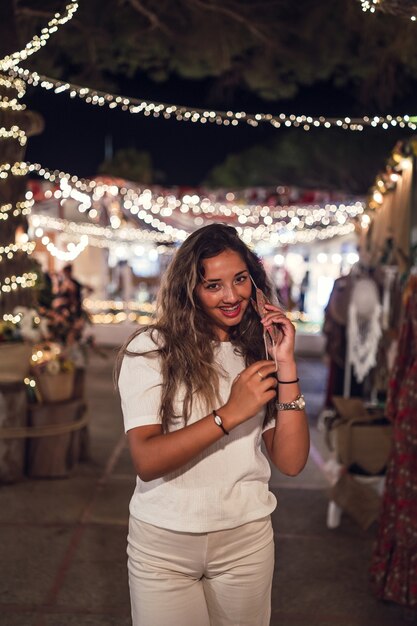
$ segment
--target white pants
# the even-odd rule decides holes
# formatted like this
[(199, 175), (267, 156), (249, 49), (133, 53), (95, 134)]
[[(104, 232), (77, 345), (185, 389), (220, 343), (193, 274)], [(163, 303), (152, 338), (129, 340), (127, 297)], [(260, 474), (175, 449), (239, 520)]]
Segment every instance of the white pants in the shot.
[(269, 626), (271, 610), (271, 589), (274, 564), (274, 550), (273, 533), (270, 516), (232, 529), (206, 533), (184, 533), (167, 530), (130, 518), (128, 542), (128, 559), (129, 581), (133, 626)]

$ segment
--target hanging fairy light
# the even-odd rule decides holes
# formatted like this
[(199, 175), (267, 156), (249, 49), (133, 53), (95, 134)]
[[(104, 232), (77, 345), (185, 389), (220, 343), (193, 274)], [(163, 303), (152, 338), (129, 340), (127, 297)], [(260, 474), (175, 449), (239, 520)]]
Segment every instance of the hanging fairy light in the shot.
[(31, 241), (25, 241), (21, 242), (11, 243), (5, 246), (0, 246), (0, 263), (5, 259), (10, 260), (14, 257), (16, 253), (20, 252), (24, 252), (30, 255), (33, 251), (35, 247), (35, 242)]
[(155, 313), (156, 307), (155, 303), (147, 302), (140, 303), (136, 301), (104, 300), (88, 298), (83, 300), (83, 306), (89, 314), (90, 319), (93, 323), (108, 324), (116, 324), (126, 322), (130, 322), (142, 324), (149, 324)]
[(57, 31), (59, 26), (63, 25), (71, 19), (78, 8), (78, 2), (75, 1), (68, 4), (65, 8), (63, 14), (57, 13), (54, 16), (42, 30), (40, 35), (34, 35), (32, 39), (27, 43), (23, 49), (6, 56), (0, 60), (0, 71), (7, 71), (26, 59), (33, 54), (39, 51), (47, 42), (51, 35)]
[(80, 240), (77, 244), (70, 242), (67, 246), (67, 250), (63, 250), (59, 248), (50, 240), (49, 236), (43, 234), (37, 233), (38, 228), (35, 231), (35, 236), (42, 241), (43, 244), (51, 256), (61, 261), (68, 262), (74, 261), (86, 248), (89, 244), (89, 239), (87, 235), (81, 235)]
[[(18, 76), (5, 75), (14, 67), (41, 49), (47, 42), (51, 35), (57, 31), (60, 26), (71, 19), (78, 7), (78, 3), (74, 1), (66, 5), (64, 13), (56, 13), (39, 35), (34, 35), (22, 50), (14, 52), (0, 59), (0, 109), (1, 117), (7, 118), (7, 113), (17, 120), (20, 114), (26, 107), (18, 101), (25, 95), (26, 85)], [(11, 301), (7, 296), (14, 291), (33, 288), (36, 284), (38, 276), (35, 272), (29, 271), (23, 272), (24, 266), (28, 267), (28, 259), (23, 257), (30, 255), (34, 251), (35, 243), (30, 241), (19, 220), (16, 224), (11, 223), (11, 230), (15, 229), (15, 242), (3, 244), (0, 248), (0, 260), (2, 264), (2, 275), (0, 285), (0, 297), (2, 301), (2, 308), (9, 306)], [(25, 200), (19, 198), (20, 193), (12, 194), (16, 203), (5, 203), (0, 206), (0, 221), (4, 221), (29, 214), (33, 199), (27, 194)], [(22, 161), (0, 163), (0, 180), (4, 181), (12, 177), (26, 176), (29, 171), (27, 164)], [(22, 148), (27, 144), (26, 132), (15, 123), (9, 127), (0, 126), (0, 140), (7, 142), (17, 141)], [(18, 254), (22, 261), (20, 275), (16, 275), (15, 258)], [(4, 150), (5, 155), (12, 154), (12, 151)]]
[[(120, 227), (120, 219), (109, 227), (102, 227), (93, 223), (70, 222), (47, 217), (44, 222), (39, 215), (33, 216), (31, 224), (49, 227), (53, 230), (66, 231), (73, 237), (88, 236), (90, 245), (110, 248), (115, 241), (151, 241), (160, 243), (183, 241), (191, 230), (177, 229), (164, 219), (178, 214), (207, 215), (221, 219), (237, 219), (237, 230), (248, 243), (266, 241), (279, 245), (312, 242), (315, 238), (324, 239), (348, 234), (354, 231), (353, 221), (364, 213), (364, 204), (359, 201), (348, 203), (330, 203), (323, 205), (302, 205), (276, 206), (215, 202), (203, 196), (185, 194), (180, 200), (171, 193), (163, 194), (139, 187), (121, 186), (83, 179), (57, 170), (52, 172), (38, 164), (28, 164), (29, 169), (36, 172), (47, 180), (60, 182), (60, 189), (47, 191), (48, 195), (63, 199), (71, 197), (79, 202), (79, 209), (82, 214), (107, 193), (114, 197), (121, 195), (121, 202), (125, 210), (130, 212), (145, 228)], [(204, 221), (197, 216), (193, 221), (197, 227)], [(235, 199), (235, 194), (228, 192), (230, 200)]]
[[(29, 170), (38, 174), (48, 181), (59, 182), (61, 188), (53, 193), (56, 199), (72, 197), (80, 203), (82, 212), (94, 202), (100, 200), (107, 192), (114, 196), (121, 195), (123, 207), (134, 216), (152, 226), (157, 227), (152, 221), (157, 214), (161, 224), (161, 217), (168, 217), (179, 210), (182, 214), (220, 216), (224, 218), (237, 217), (239, 224), (272, 224), (273, 221), (291, 219), (294, 226), (298, 221), (300, 228), (311, 226), (327, 219), (339, 218), (351, 219), (364, 212), (364, 204), (359, 201), (348, 203), (329, 203), (323, 206), (317, 205), (303, 205), (273, 206), (257, 204), (243, 204), (215, 201), (203, 196), (185, 194), (181, 199), (177, 197), (169, 190), (165, 195), (139, 186), (127, 187), (122, 185), (102, 183), (98, 180), (79, 179), (77, 176), (56, 170), (52, 171), (37, 164), (28, 164)], [(227, 197), (235, 199), (235, 194), (228, 192)], [(48, 194), (52, 197), (52, 191), (48, 190)]]
[(363, 12), (367, 12), (374, 13), (378, 11), (407, 18), (413, 21), (417, 21), (417, 2), (414, 0), (360, 0)]
[(6, 163), (0, 164), (0, 179), (5, 179), (11, 176), (25, 176), (29, 171), (28, 165), (24, 162), (15, 162), (14, 164)]
[(26, 200), (16, 203), (15, 205), (11, 203), (7, 203), (0, 206), (0, 221), (4, 221), (8, 219), (11, 214), (12, 217), (16, 217), (20, 215), (26, 216), (30, 214), (34, 201), (31, 192), (28, 192)]
[(379, 0), (360, 0), (363, 12), (370, 11), (368, 12), (374, 13), (376, 10), (379, 3)]
[[(87, 234), (89, 240), (89, 244), (96, 247), (111, 248), (115, 242), (131, 244), (135, 242), (158, 242), (162, 243), (183, 241), (189, 234), (186, 230), (180, 231), (181, 238), (172, 233), (173, 227), (168, 225), (165, 232), (148, 231), (135, 228), (125, 228), (117, 230), (88, 223), (73, 222), (63, 219), (40, 215), (32, 215), (30, 221), (33, 229), (41, 228), (52, 231), (65, 232), (71, 236), (80, 237)], [(268, 228), (237, 227), (238, 232), (246, 243), (253, 243), (263, 241), (267, 241), (274, 245), (280, 245), (311, 242), (316, 239), (323, 240), (352, 233), (355, 227), (352, 223), (337, 224), (321, 228), (313, 228), (288, 231), (275, 225)]]
[(12, 76), (19, 77), (30, 85), (37, 86), (57, 94), (66, 93), (72, 98), (77, 97), (92, 105), (101, 106), (106, 106), (111, 109), (117, 108), (130, 113), (167, 119), (173, 118), (179, 121), (204, 124), (208, 123), (227, 126), (236, 126), (241, 123), (256, 127), (262, 123), (271, 124), (274, 128), (289, 127), (299, 128), (306, 131), (316, 128), (328, 128), (335, 127), (345, 130), (362, 131), (367, 127), (378, 127), (386, 130), (392, 127), (409, 128), (413, 130), (417, 129), (417, 118), (408, 115), (398, 116), (364, 116), (359, 118), (343, 117), (337, 118), (322, 116), (314, 116), (282, 113), (275, 115), (264, 113), (248, 113), (244, 111), (234, 111), (210, 110), (198, 107), (190, 108), (185, 106), (137, 99), (105, 92), (88, 87), (60, 81), (16, 66), (11, 72)]
[(26, 105), (24, 104), (19, 103), (17, 99), (15, 98), (8, 98), (7, 96), (3, 96), (0, 100), (0, 110), (3, 109), (10, 109), (13, 111), (22, 111), (26, 109)]
[(35, 272), (27, 272), (23, 274), (18, 276), (14, 275), (4, 278), (0, 284), (0, 299), (3, 294), (12, 292), (18, 289), (22, 289), (34, 287), (38, 276)]
[[(8, 75), (0, 74), (0, 87), (3, 87), (7, 90), (16, 90), (18, 98), (22, 98), (26, 91), (26, 85), (24, 81), (16, 76), (12, 76)], [(15, 109), (13, 110), (21, 110), (26, 108), (26, 105), (19, 105), (18, 101), (15, 97), (11, 98), (11, 99), (4, 95), (1, 95), (1, 107), (4, 108), (10, 107)]]
[[(54, 218), (40, 214), (36, 215), (32, 214), (30, 218), (31, 227), (35, 229), (39, 227), (52, 231), (65, 232), (70, 235), (81, 237), (83, 234), (88, 236), (90, 245), (93, 245), (95, 240), (99, 239), (104, 242), (124, 242), (128, 243), (143, 242), (159, 242), (164, 243), (184, 240), (188, 234), (185, 230), (173, 229), (169, 230), (164, 234), (153, 231), (134, 228), (121, 228), (117, 230), (107, 227), (103, 227), (90, 223), (73, 222), (59, 218)], [(173, 233), (172, 231), (177, 231), (177, 234)]]
[(11, 138), (17, 140), (21, 146), (25, 145), (27, 141), (27, 137), (25, 132), (16, 125), (14, 125), (9, 129), (4, 127), (0, 127), (0, 139), (9, 139)]
[(415, 157), (416, 151), (413, 141), (404, 140), (397, 143), (388, 160), (384, 170), (377, 175), (375, 182), (370, 191), (366, 209), (371, 212), (378, 209), (383, 205), (385, 195), (394, 191), (402, 176), (403, 172), (412, 168), (412, 158)]

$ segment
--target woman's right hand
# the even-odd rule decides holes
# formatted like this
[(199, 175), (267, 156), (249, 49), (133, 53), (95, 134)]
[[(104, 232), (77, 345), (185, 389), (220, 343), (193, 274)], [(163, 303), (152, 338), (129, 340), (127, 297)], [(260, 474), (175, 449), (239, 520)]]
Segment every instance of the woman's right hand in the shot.
[(276, 397), (277, 380), (275, 376), (270, 375), (276, 373), (275, 363), (268, 360), (261, 360), (252, 364), (240, 373), (233, 381), (228, 401), (223, 406), (218, 409), (219, 414), (224, 419), (228, 427), (232, 428), (252, 417), (262, 409), (268, 402)]

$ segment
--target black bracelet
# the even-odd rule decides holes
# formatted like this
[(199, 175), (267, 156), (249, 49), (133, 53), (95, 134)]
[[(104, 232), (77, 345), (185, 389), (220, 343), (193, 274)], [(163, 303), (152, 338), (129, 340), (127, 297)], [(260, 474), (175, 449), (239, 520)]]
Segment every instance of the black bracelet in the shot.
[(278, 379), (277, 378), (278, 383), (283, 384), (294, 384), (299, 382), (299, 378), (298, 377), (294, 380), (290, 381), (282, 381)]

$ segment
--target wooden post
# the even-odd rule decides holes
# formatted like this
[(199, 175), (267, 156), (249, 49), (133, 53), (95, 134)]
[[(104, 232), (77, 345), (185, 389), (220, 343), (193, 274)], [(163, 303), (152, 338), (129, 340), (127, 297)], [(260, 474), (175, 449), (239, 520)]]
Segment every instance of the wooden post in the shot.
[[(86, 426), (79, 431), (79, 459), (82, 463), (91, 460), (91, 449), (90, 436), (88, 426)], [(74, 388), (73, 397), (82, 401), (85, 397), (85, 384), (86, 372), (85, 368), (76, 368), (75, 373)]]
[(23, 479), (25, 468), (25, 448), (26, 444), (25, 439), (1, 439), (1, 429), (12, 427), (27, 427), (27, 398), (25, 386), (23, 382), (16, 381), (14, 382), (0, 382), (0, 483), (12, 483)]

